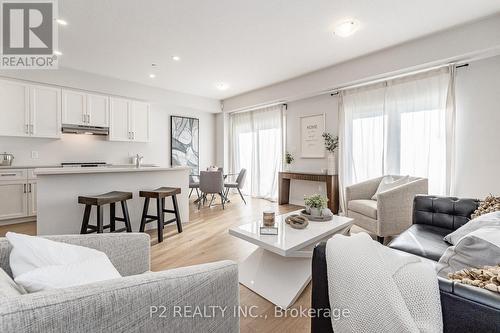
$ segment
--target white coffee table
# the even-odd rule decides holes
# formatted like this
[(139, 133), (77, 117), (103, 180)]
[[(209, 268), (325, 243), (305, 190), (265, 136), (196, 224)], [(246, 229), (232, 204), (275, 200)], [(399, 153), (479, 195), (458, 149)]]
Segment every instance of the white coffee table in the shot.
[(301, 210), (282, 215), (276, 216), (278, 231), (278, 235), (260, 235), (261, 220), (228, 229), (230, 234), (259, 246), (255, 251), (239, 264), (239, 282), (276, 305), (284, 309), (292, 305), (300, 295), (311, 279), (312, 254), (315, 245), (321, 241), (329, 239), (335, 234), (348, 234), (353, 222), (352, 218), (334, 216), (332, 221), (324, 222), (314, 222), (310, 221), (308, 226), (304, 229), (294, 229), (285, 223), (285, 218), (292, 214), (299, 214)]

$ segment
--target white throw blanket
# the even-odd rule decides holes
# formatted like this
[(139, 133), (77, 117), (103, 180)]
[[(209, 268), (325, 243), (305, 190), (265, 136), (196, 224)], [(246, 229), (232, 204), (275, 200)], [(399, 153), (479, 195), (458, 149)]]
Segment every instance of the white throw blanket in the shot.
[(416, 332), (443, 332), (439, 290), (436, 272), (430, 264), (422, 261), (418, 257), (388, 248), (372, 240), (368, 234), (360, 233), (349, 237), (341, 235), (336, 235), (327, 242), (326, 251), (326, 257), (328, 276), (329, 296), (332, 313), (342, 313), (346, 315), (337, 317), (332, 316), (332, 326), (335, 333), (358, 332), (376, 332), (393, 333)]

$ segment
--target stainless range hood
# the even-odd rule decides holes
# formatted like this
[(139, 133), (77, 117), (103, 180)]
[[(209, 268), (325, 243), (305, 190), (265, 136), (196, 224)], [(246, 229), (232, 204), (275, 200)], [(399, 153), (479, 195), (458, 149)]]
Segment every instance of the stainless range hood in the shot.
[(82, 125), (77, 125), (63, 124), (62, 127), (62, 133), (80, 134), (99, 135), (107, 136), (109, 133), (109, 128), (107, 127), (88, 126)]

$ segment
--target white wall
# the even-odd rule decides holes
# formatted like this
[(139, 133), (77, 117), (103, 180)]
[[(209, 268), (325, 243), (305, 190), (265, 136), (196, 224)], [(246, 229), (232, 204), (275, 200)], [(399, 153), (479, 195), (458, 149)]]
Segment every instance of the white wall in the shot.
[[(286, 112), (287, 139), (286, 146), (287, 151), (291, 152), (295, 159), (291, 166), (291, 171), (313, 172), (320, 173), (322, 168), (327, 168), (327, 161), (326, 157), (322, 159), (301, 158), (300, 145), (300, 117), (306, 115), (325, 114), (325, 130), (335, 135), (338, 135), (338, 98), (329, 94), (323, 95), (290, 103), (289, 102)], [(317, 193), (326, 194), (326, 184), (315, 182), (295, 180), (291, 182), (290, 203), (303, 205), (303, 196)]]
[(490, 193), (499, 196), (500, 192), (500, 62), (500, 56), (471, 63), (469, 68), (458, 69), (456, 87), (457, 113), (457, 131), (456, 180), (456, 196), (463, 197), (483, 198)]
[[(220, 108), (217, 100), (174, 92), (146, 86), (134, 83), (72, 70), (64, 69), (55, 71), (42, 70), (34, 71), (19, 71), (7, 73), (9, 77), (26, 79), (37, 82), (52, 84), (145, 100), (151, 102), (151, 143), (143, 143), (111, 142), (104, 137), (68, 134), (63, 135), (61, 140), (6, 137), (0, 137), (0, 152), (6, 151), (15, 154), (14, 165), (51, 165), (63, 162), (96, 161), (103, 161), (116, 164), (128, 163), (130, 154), (138, 153), (144, 155), (144, 163), (153, 163), (165, 166), (170, 165), (170, 115), (183, 115), (200, 119), (200, 167), (204, 168), (215, 163), (215, 114)], [(38, 151), (39, 159), (31, 159), (31, 151)]]
[(287, 100), (317, 92), (339, 87), (370, 79), (410, 70), (427, 67), (445, 62), (467, 59), (474, 55), (488, 51), (499, 54), (500, 46), (500, 14), (481, 20), (418, 39), (329, 67), (295, 78), (233, 97), (224, 100), (224, 110), (228, 111), (276, 101)]

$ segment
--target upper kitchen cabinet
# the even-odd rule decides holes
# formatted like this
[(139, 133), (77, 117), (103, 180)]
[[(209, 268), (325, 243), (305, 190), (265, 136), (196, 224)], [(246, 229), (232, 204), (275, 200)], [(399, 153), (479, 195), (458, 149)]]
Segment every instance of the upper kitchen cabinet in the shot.
[(16, 82), (14, 81), (0, 80), (0, 135), (7, 136), (29, 136), (29, 86), (25, 84)]
[(150, 107), (148, 103), (120, 98), (110, 97), (110, 131), (109, 140), (114, 141), (147, 142), (149, 142), (150, 122)]
[(68, 125), (96, 126), (103, 127), (109, 127), (109, 99), (107, 96), (95, 94), (90, 94), (86, 92), (64, 89), (62, 91), (62, 123)]
[(0, 80), (0, 122), (0, 135), (5, 136), (15, 136), (49, 138), (59, 138), (61, 133), (60, 118), (60, 89), (43, 86), (36, 86), (20, 82), (5, 80)]
[(129, 122), (129, 117), (130, 101), (125, 99), (112, 97), (110, 99), (110, 125), (109, 140), (114, 141), (129, 141), (132, 139)]
[(109, 127), (109, 97), (107, 96), (95, 94), (87, 94), (87, 99), (86, 103), (88, 124), (90, 124), (90, 126)]
[(150, 142), (150, 136), (149, 134), (150, 130), (150, 104), (144, 102), (136, 101), (132, 102), (131, 114), (132, 124), (131, 123), (132, 137), (133, 141), (140, 142)]
[(61, 89), (44, 86), (30, 86), (30, 131), (32, 136), (43, 138), (59, 138), (61, 133)]
[(81, 125), (87, 125), (86, 99), (86, 93), (77, 91), (62, 89), (62, 124)]

